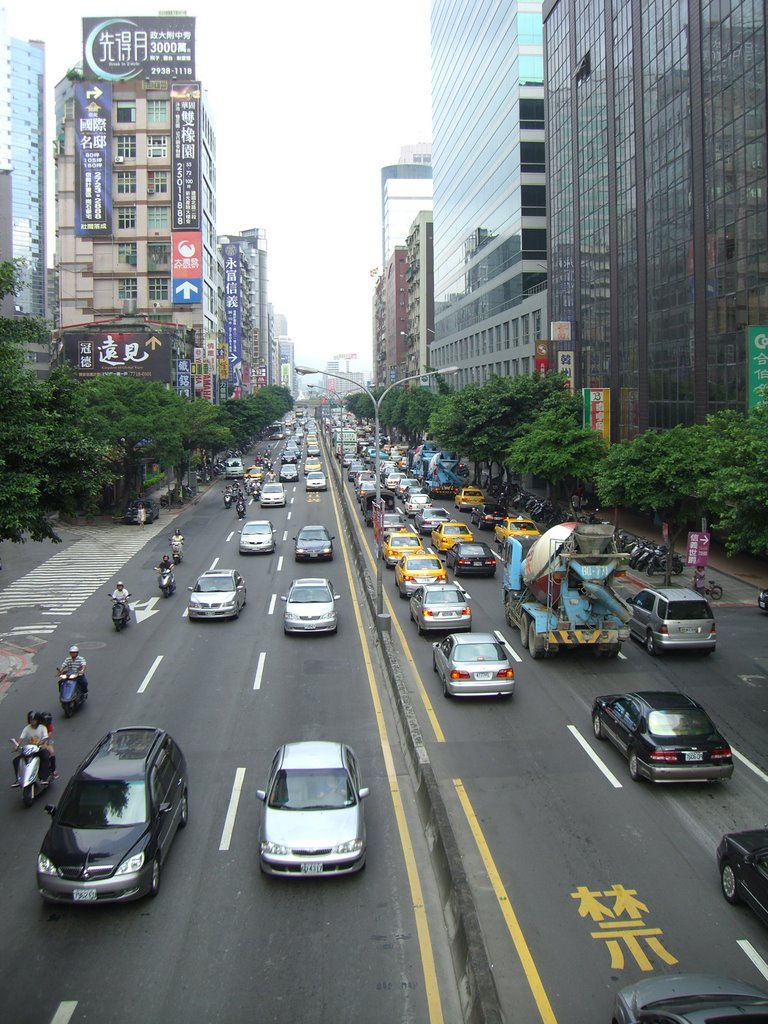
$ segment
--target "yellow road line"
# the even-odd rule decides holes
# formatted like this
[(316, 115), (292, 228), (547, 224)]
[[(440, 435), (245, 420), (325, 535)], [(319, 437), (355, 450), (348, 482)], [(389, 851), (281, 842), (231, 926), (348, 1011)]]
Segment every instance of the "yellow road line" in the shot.
[[(353, 599), (352, 604), (363, 653), (363, 657), (386, 771), (388, 784), (406, 867), (419, 945), (430, 1024), (440, 1024), (444, 1021), (428, 921), (417, 864), (410, 836), (387, 731), (370, 655), (368, 633), (364, 625), (358, 604)], [(342, 521), (334, 492), (330, 489), (351, 596), (354, 592), (355, 586), (349, 553), (342, 528)]]
[(480, 826), (461, 780), (453, 779), (453, 785), (475, 840), (504, 919), (525, 973), (542, 1021), (546, 1024), (557, 1024), (555, 1017), (526, 941), (486, 842)]

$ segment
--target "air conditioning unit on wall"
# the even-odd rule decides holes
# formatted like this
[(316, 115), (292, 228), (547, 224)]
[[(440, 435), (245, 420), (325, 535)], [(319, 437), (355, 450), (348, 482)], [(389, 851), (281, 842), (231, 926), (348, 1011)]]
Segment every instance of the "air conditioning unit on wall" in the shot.
[(124, 163), (125, 157), (123, 156), (117, 155), (119, 156), (115, 156), (114, 161), (115, 164), (120, 164)]

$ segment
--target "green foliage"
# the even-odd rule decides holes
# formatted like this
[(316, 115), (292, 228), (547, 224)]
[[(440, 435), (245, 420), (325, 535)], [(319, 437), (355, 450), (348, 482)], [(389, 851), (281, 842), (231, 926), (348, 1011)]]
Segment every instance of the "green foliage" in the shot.
[[(367, 419), (373, 419), (374, 415), (374, 410), (373, 403), (367, 393), (363, 391), (356, 391), (346, 396), (345, 401), (348, 411), (360, 420)], [(373, 389), (374, 396), (380, 394), (383, 389)]]
[(222, 423), (229, 431), (235, 446), (239, 446), (258, 434), (273, 422), (279, 419), (293, 407), (293, 399), (288, 389), (281, 386), (269, 386), (243, 398), (229, 400), (222, 407)]

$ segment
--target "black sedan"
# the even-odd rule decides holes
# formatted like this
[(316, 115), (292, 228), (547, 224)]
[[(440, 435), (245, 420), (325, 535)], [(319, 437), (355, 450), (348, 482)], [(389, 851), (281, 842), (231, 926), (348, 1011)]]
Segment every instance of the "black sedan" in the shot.
[(468, 574), (493, 577), (496, 571), (497, 562), (495, 557), (487, 544), (480, 542), (467, 542), (458, 542), (448, 549), (446, 553), (446, 568), (452, 568), (457, 576)]
[(768, 827), (724, 835), (716, 851), (723, 895), (730, 904), (745, 903), (768, 926)]
[(281, 466), (278, 478), (280, 482), (294, 482), (298, 481), (299, 477), (298, 469), (296, 465), (291, 463), (286, 463)]
[(294, 553), (296, 561), (309, 560), (318, 560), (322, 559), (329, 560), (333, 559), (333, 543), (334, 537), (330, 535), (325, 526), (319, 525), (303, 526), (294, 540)]
[(503, 522), (508, 515), (507, 507), (498, 503), (486, 503), (472, 508), (470, 516), (471, 523), (476, 524), (480, 530), (493, 530), (496, 526)]
[(596, 739), (609, 739), (628, 760), (630, 777), (636, 782), (644, 778), (658, 782), (715, 781), (731, 778), (734, 767), (731, 749), (700, 704), (685, 695), (677, 692), (645, 691), (601, 696), (595, 699), (592, 710), (593, 731)]
[(764, 589), (759, 593), (758, 598), (758, 605), (760, 609), (764, 611), (768, 611), (768, 589)]

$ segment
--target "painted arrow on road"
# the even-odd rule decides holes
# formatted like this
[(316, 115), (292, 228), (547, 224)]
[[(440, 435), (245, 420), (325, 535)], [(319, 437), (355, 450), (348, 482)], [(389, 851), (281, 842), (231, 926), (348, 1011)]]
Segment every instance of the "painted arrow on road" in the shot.
[(156, 596), (143, 601), (137, 601), (132, 603), (132, 607), (135, 614), (136, 621), (140, 624), (141, 622), (155, 614), (158, 614), (159, 610), (154, 607), (160, 601)]

